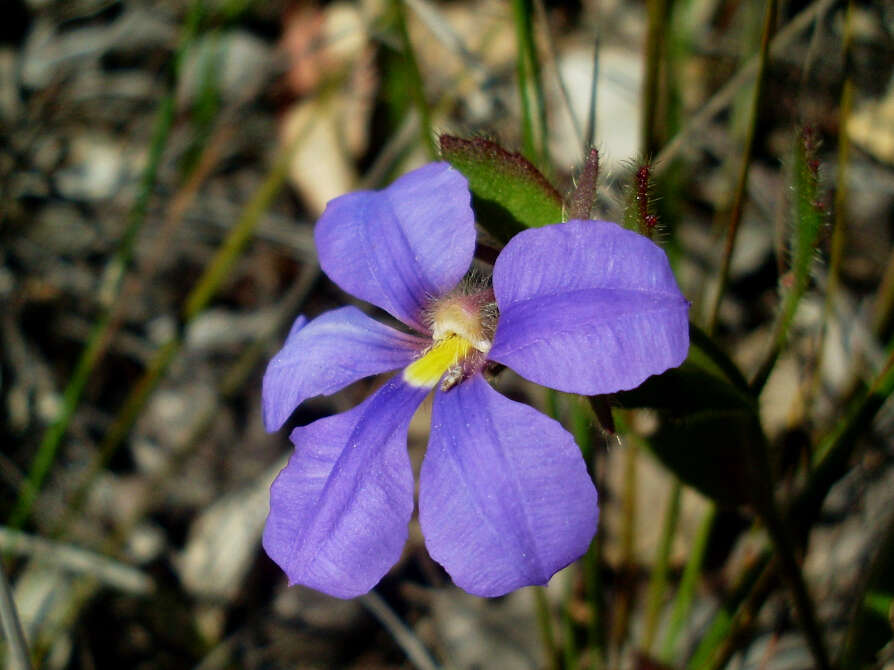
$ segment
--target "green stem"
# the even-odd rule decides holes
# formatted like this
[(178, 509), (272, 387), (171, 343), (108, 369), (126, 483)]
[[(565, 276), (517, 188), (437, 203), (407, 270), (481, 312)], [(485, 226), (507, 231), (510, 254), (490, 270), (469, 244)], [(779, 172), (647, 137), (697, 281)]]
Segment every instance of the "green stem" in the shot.
[[(285, 181), (292, 155), (314, 121), (310, 121), (291, 144), (282, 151), (270, 173), (244, 208), (236, 225), (230, 232), (205, 271), (186, 299), (183, 311), (181, 333), (203, 309), (220, 288), (268, 208)], [(182, 334), (178, 334), (165, 343), (154, 356), (142, 377), (131, 390), (101, 443), (98, 455), (92, 460), (82, 484), (76, 490), (71, 503), (62, 518), (55, 527), (54, 534), (62, 532), (76, 515), (83, 503), (95, 478), (121, 445), (182, 345)]]
[(837, 657), (839, 666), (846, 668), (860, 668), (868, 666), (876, 656), (879, 650), (890, 638), (890, 621), (892, 610), (892, 592), (891, 565), (894, 560), (894, 515), (889, 515), (887, 526), (877, 537), (874, 542), (877, 548), (856, 592), (859, 596), (854, 599), (853, 613)]
[(782, 576), (792, 595), (801, 625), (816, 666), (820, 670), (828, 670), (832, 667), (829, 655), (824, 643), (820, 626), (817, 619), (814, 605), (809, 593), (799, 564), (796, 558), (794, 545), (789, 532), (775, 504), (772, 499), (761, 514), (776, 549), (776, 554)]
[(591, 616), (587, 632), (587, 648), (592, 655), (595, 667), (601, 667), (605, 651), (605, 636), (604, 632), (605, 614), (602, 605), (603, 584), (600, 570), (602, 551), (601, 533), (597, 533), (583, 559), (583, 571), (585, 592), (591, 611)]
[(424, 85), (407, 26), (404, 0), (391, 0), (397, 28), (402, 44), (404, 57), (406, 61), (410, 78), (409, 87), (413, 100), (420, 118), (420, 130), (422, 142), (431, 158), (436, 158), (438, 154), (438, 149), (432, 123), (431, 110), (425, 98)]
[(671, 550), (678, 523), (682, 494), (682, 486), (678, 478), (674, 478), (671, 487), (658, 548), (648, 590), (647, 599), (645, 629), (640, 647), (643, 652), (650, 654), (657, 629), (658, 622), (667, 586)]
[(828, 314), (838, 287), (841, 262), (844, 250), (845, 238), (847, 191), (847, 170), (849, 162), (849, 150), (850, 146), (847, 127), (851, 111), (854, 86), (850, 72), (853, 32), (853, 0), (849, 0), (846, 11), (842, 52), (844, 79), (840, 96), (836, 187), (833, 204), (833, 227), (825, 307), (826, 316)]
[(576, 645), (574, 621), (571, 616), (571, 602), (574, 596), (574, 579), (569, 579), (566, 585), (565, 592), (562, 597), (564, 601), (561, 614), (563, 658), (565, 670), (573, 670), (576, 666), (578, 655)]
[[(857, 439), (871, 424), (874, 418), (894, 389), (894, 347), (885, 365), (866, 392), (851, 403), (844, 416), (815, 450), (816, 464), (805, 487), (789, 508), (786, 515), (787, 525), (795, 534), (793, 542), (799, 544), (803, 542), (818, 516), (823, 502), (830, 488), (846, 474), (856, 448)], [(746, 601), (749, 617), (730, 619), (729, 613), (735, 605), (725, 607), (715, 616), (688, 667), (692, 670), (723, 667), (726, 661), (708, 665), (705, 659), (717, 658), (716, 651), (723, 640), (727, 640), (727, 660), (735, 649), (731, 641), (739, 639), (744, 626), (755, 617), (769, 594), (769, 575), (776, 567), (769, 550), (765, 548), (745, 572), (739, 583), (751, 585)], [(744, 597), (736, 594), (731, 601), (740, 603)]]
[(624, 460), (621, 543), (621, 573), (619, 590), (613, 623), (611, 640), (616, 646), (620, 647), (627, 635), (634, 594), (636, 518), (637, 477), (639, 448), (637, 444), (630, 439), (624, 451)]
[(544, 650), (546, 665), (552, 670), (559, 670), (558, 654), (553, 627), (552, 615), (549, 606), (544, 587), (537, 586), (533, 588), (535, 603), (535, 611), (538, 625)]
[(894, 325), (894, 249), (888, 259), (888, 263), (875, 299), (873, 321), (873, 331), (879, 339), (884, 340), (891, 336), (892, 325)]
[[(29, 473), (8, 521), (10, 528), (20, 528), (28, 518), (38, 494), (51, 468), (60, 445), (79, 404), (90, 375), (103, 356), (119, 322), (120, 296), (124, 276), (131, 263), (137, 234), (145, 221), (150, 198), (154, 190), (162, 157), (174, 120), (174, 94), (170, 93), (162, 99), (157, 113), (147, 162), (142, 174), (138, 194), (128, 216), (128, 223), (119, 247), (110, 267), (109, 276), (113, 277), (111, 292), (114, 297), (112, 304), (94, 325), (90, 332), (87, 343), (77, 362), (73, 373), (63, 393), (62, 411), (46, 431), (35, 455)], [(183, 53), (196, 35), (203, 2), (194, 2), (186, 21), (172, 67), (173, 81), (171, 88), (175, 88)]]
[[(681, 131), (676, 134), (662, 149), (653, 162), (656, 176), (660, 174), (671, 165), (680, 153), (691, 148), (699, 133), (710, 123), (712, 119), (729, 106), (738, 91), (752, 80), (758, 73), (760, 62), (756, 55), (748, 60), (731, 79), (706, 102)], [(834, 4), (836, 0), (816, 0), (798, 14), (773, 38), (770, 47), (770, 55), (775, 56), (783, 53), (807, 27), (823, 17)]]
[(711, 503), (704, 516), (688, 558), (674, 602), (669, 624), (663, 640), (659, 658), (664, 663), (669, 665), (673, 663), (680, 635), (687, 621), (693, 603), (697, 578), (701, 571), (709, 539), (713, 530), (716, 517), (716, 507)]
[(656, 138), (656, 122), (658, 109), (660, 72), (666, 26), (666, 0), (647, 0), (647, 32), (645, 48), (644, 64), (645, 74), (643, 85), (643, 93), (641, 137), (641, 151), (646, 160), (655, 154), (658, 148)]
[(745, 595), (740, 604), (731, 619), (728, 614), (731, 608), (724, 611), (724, 616), (715, 620), (687, 667), (691, 670), (720, 670), (726, 667), (733, 655), (743, 642), (746, 634), (754, 624), (763, 605), (775, 585), (776, 562), (771, 559), (768, 551), (760, 556), (758, 560), (749, 567), (745, 577), (750, 587)]
[(815, 455), (816, 465), (803, 495), (799, 497), (797, 519), (811, 518), (818, 510), (826, 493), (831, 487), (844, 473), (856, 447), (857, 438), (868, 428), (877, 413), (894, 390), (894, 346), (891, 346), (883, 368), (866, 391), (852, 402), (845, 412), (844, 416), (819, 444)]
[(30, 670), (31, 664), (27, 646), (13, 598), (12, 592), (2, 565), (0, 565), (0, 622), (8, 650), (8, 656), (10, 663), (10, 670)]
[(715, 331), (721, 303), (728, 284), (731, 262), (744, 209), (748, 174), (756, 137), (756, 130), (761, 101), (765, 82), (770, 42), (777, 10), (778, 0), (767, 0), (762, 31), (757, 73), (751, 107), (750, 118), (732, 204), (717, 289), (708, 319), (706, 329), (709, 335)]
[[(603, 609), (603, 587), (601, 577), (602, 535), (598, 530), (582, 560), (582, 569), (585, 595), (590, 607), (590, 616), (587, 634), (586, 648), (591, 655), (594, 667), (602, 667), (605, 648), (605, 637), (604, 633), (605, 613)], [(592, 414), (586, 410), (587, 398), (579, 397), (572, 407), (572, 421), (575, 440), (580, 446), (591, 477), (600, 489), (597, 465), (598, 452), (594, 440), (595, 435)]]
[(512, 4), (518, 50), (517, 61), (517, 74), (522, 113), (523, 154), (543, 171), (549, 163), (546, 143), (547, 131), (545, 104), (539, 61), (534, 33), (532, 0), (513, 0)]

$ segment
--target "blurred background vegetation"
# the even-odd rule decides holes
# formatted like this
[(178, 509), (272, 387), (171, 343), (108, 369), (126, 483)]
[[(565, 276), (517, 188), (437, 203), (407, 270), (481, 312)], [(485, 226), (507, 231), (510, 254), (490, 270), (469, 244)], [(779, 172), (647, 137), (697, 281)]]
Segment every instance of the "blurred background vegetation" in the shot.
[[(0, 37), (0, 552), (34, 668), (813, 668), (830, 658), (841, 668), (894, 667), (891, 633), (894, 547), (894, 420), (891, 404), (894, 319), (894, 4), (851, 0), (588, 0), (287, 2), (239, 0), (5, 0)], [(563, 419), (585, 451), (599, 488), (602, 514), (597, 539), (585, 558), (549, 584), (488, 602), (459, 592), (426, 554), (415, 520), (403, 558), (372, 595), (342, 602), (287, 583), (259, 547), (269, 484), (289, 453), (288, 430), (266, 436), (259, 416), (260, 376), (299, 311), (313, 316), (348, 299), (318, 271), (312, 224), (330, 198), (358, 188), (376, 188), (438, 154), (439, 134), (491, 138), (528, 156), (564, 195), (572, 193), (591, 145), (600, 151), (597, 217), (635, 223), (648, 214), (692, 305), (697, 350), (685, 368), (636, 394), (594, 402), (540, 391), (507, 372), (499, 386)], [(336, 396), (311, 400), (291, 420), (301, 424), (353, 406), (375, 382), (363, 382)], [(410, 429), (410, 455), (418, 468), (427, 438), (426, 405)], [(24, 660), (10, 631), (2, 648), (11, 669)]]

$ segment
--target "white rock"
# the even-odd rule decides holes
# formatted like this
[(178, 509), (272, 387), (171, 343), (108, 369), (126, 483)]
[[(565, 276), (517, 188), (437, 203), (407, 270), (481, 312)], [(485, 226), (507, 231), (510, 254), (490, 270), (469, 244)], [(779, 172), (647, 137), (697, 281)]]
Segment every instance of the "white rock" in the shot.
[[(607, 169), (618, 168), (637, 155), (639, 148), (640, 118), (640, 102), (642, 82), (642, 59), (638, 51), (610, 47), (601, 49), (599, 56), (596, 101), (596, 128), (595, 143), (600, 152), (600, 163)], [(593, 75), (593, 48), (575, 48), (559, 57), (558, 68), (569, 94), (571, 105), (582, 129), (585, 128), (590, 105), (591, 84)], [(583, 149), (580, 145), (567, 111), (561, 109), (551, 114), (555, 121), (551, 136), (550, 150), (557, 166), (574, 166), (580, 164), (583, 157)], [(550, 99), (561, 100), (557, 90)]]
[(256, 555), (268, 509), (269, 488), (274, 478), (285, 465), (288, 459), (284, 457), (247, 488), (221, 498), (196, 519), (191, 527), (185, 550), (175, 559), (175, 565), (184, 588), (191, 594), (214, 600), (229, 601), (237, 595), (243, 579)]
[(75, 201), (92, 201), (108, 199), (115, 195), (130, 175), (124, 160), (124, 148), (107, 137), (94, 134), (76, 136), (71, 145), (69, 165), (58, 172), (56, 179), (57, 188), (67, 199)]
[(183, 108), (193, 105), (201, 94), (205, 76), (215, 76), (218, 92), (225, 104), (232, 104), (252, 99), (263, 89), (273, 71), (274, 57), (272, 51), (265, 42), (243, 31), (234, 31), (223, 35), (215, 34), (204, 35), (187, 53), (177, 90), (178, 105)]
[(228, 350), (234, 347), (257, 339), (275, 317), (274, 310), (263, 310), (246, 314), (220, 309), (211, 309), (196, 317), (190, 325), (186, 334), (186, 344), (188, 348), (201, 351), (214, 350)]

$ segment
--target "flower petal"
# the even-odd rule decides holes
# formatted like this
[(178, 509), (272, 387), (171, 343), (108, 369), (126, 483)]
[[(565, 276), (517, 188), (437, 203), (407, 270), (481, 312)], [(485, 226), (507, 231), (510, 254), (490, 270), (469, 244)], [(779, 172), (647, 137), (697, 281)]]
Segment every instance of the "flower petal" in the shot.
[(504, 364), (536, 383), (568, 392), (592, 395), (634, 388), (651, 375), (682, 364), (688, 350), (688, 302), (680, 292), (663, 250), (646, 238), (606, 221), (574, 221), (521, 232), (509, 242), (496, 261), (494, 273), (494, 291), (501, 314), (489, 358)]
[(283, 347), (268, 365), (262, 384), (262, 403), (265, 427), (270, 432), (278, 430), (299, 404), (309, 397), (322, 394), (331, 394), (362, 378), (403, 367), (411, 362), (418, 353), (428, 344), (426, 340), (399, 332), (368, 317), (355, 307), (348, 306), (325, 313), (309, 322), (302, 315), (296, 320)]
[(468, 270), (474, 254), (475, 237), (474, 216), (470, 206), (470, 196), (466, 179), (446, 163), (432, 163), (406, 174), (381, 192), (364, 191), (347, 194), (329, 202), (315, 229), (315, 239), (321, 267), (330, 278), (344, 290), (384, 309), (400, 320), (422, 332), (428, 332), (421, 315), (427, 301), (453, 288)]
[(414, 411), (426, 394), (425, 390), (412, 389), (394, 378), (361, 405), (345, 413), (322, 419), (294, 430), (291, 438), (297, 449), (271, 487), (270, 509), (263, 535), (263, 545), (267, 553), (287, 574), (290, 584), (300, 583), (337, 597), (348, 598), (368, 592), (398, 559), (408, 534), (408, 525), (413, 509), (413, 477), (406, 447), (406, 431)]
[(443, 565), (458, 586), (475, 595), (498, 596), (523, 586), (546, 583), (554, 573), (585, 553), (596, 529), (598, 512), (596, 492), (573, 437), (556, 422), (528, 406), (509, 400), (492, 389), (481, 376), (476, 376), (448, 391), (435, 394), (430, 442), (421, 470), (419, 516), (428, 549), (433, 558)]

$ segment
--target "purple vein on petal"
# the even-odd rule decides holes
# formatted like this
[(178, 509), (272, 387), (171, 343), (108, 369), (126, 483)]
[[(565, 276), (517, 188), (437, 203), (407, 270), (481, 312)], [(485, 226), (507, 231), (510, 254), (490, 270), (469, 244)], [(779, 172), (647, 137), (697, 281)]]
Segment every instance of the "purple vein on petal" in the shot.
[(271, 504), (263, 539), (264, 548), (288, 575), (290, 582), (303, 584), (337, 597), (348, 598), (368, 592), (398, 559), (407, 537), (407, 527), (413, 508), (413, 478), (406, 447), (406, 433), (409, 421), (427, 391), (407, 387), (396, 376), (357, 408), (295, 429), (292, 436), (296, 449), (286, 468), (280, 473), (271, 489)]
[(585, 552), (594, 533), (598, 514), (596, 493), (574, 440), (558, 423), (527, 406), (510, 400), (495, 392), (479, 375), (446, 392), (436, 392), (430, 444), (423, 464), (420, 483), (420, 521), (430, 554), (447, 569), (458, 586), (476, 595), (498, 596), (525, 585), (541, 584)]
[(426, 333), (421, 313), (426, 301), (451, 289), (467, 271), (474, 253), (475, 231), (467, 182), (461, 174), (445, 163), (432, 163), (406, 174), (383, 191), (365, 191), (347, 194), (331, 201), (316, 226), (315, 239), (322, 268), (329, 277), (345, 291), (380, 307), (413, 328)]
[(364, 314), (357, 307), (349, 306), (327, 312), (309, 322), (302, 316), (297, 319), (283, 347), (269, 363), (262, 383), (262, 405), (265, 425), (268, 431), (278, 430), (299, 404), (309, 397), (332, 394), (354, 382), (369, 376), (398, 369), (410, 363), (428, 343), (425, 339), (403, 333), (378, 322)]

